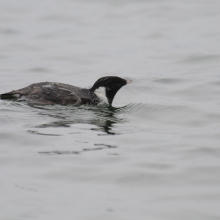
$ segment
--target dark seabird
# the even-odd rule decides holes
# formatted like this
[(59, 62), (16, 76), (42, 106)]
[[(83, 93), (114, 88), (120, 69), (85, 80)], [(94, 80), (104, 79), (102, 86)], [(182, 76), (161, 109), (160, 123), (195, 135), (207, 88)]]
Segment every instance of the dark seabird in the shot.
[(97, 80), (94, 84), (90, 89), (81, 88), (67, 84), (51, 82), (45, 82), (35, 83), (28, 86), (24, 88), (12, 91), (7, 93), (1, 94), (1, 99), (14, 99), (25, 100), (37, 103), (53, 105), (53, 104), (68, 105), (80, 105), (84, 104), (95, 105), (102, 104), (106, 103), (111, 105), (116, 94), (121, 87), (131, 82), (131, 81), (123, 79), (119, 77), (113, 76), (106, 76), (108, 77), (103, 77)]

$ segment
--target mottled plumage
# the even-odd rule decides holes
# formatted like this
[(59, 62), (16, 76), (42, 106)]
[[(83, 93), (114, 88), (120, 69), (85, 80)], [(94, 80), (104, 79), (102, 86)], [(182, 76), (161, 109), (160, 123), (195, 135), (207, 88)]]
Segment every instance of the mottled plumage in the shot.
[(96, 81), (91, 89), (86, 89), (66, 84), (61, 83), (49, 82), (43, 82), (32, 84), (24, 88), (12, 91), (7, 93), (1, 94), (1, 99), (12, 99), (14, 98), (44, 104), (49, 104), (72, 105), (78, 105), (85, 104), (96, 105), (108, 101), (108, 104), (112, 104), (115, 95), (120, 88), (130, 82), (118, 77), (111, 76), (107, 77), (103, 77)]

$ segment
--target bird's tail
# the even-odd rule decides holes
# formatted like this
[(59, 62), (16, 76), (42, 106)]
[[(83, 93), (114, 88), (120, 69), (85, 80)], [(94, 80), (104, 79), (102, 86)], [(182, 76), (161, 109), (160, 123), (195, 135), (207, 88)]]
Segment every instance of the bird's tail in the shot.
[(19, 98), (21, 95), (12, 91), (12, 92), (5, 93), (0, 95), (1, 99), (12, 99)]

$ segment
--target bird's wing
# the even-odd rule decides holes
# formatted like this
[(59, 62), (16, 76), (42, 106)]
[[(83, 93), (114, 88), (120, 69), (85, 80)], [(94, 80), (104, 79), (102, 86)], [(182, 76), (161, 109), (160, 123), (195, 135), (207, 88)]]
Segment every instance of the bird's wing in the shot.
[(69, 105), (67, 104), (79, 105), (83, 103), (80, 97), (74, 93), (74, 91), (61, 87), (54, 83), (44, 82), (46, 83), (39, 83), (33, 84), (22, 89), (12, 91), (1, 95), (1, 99), (8, 98), (20, 98), (24, 100), (28, 100), (44, 104), (54, 104)]

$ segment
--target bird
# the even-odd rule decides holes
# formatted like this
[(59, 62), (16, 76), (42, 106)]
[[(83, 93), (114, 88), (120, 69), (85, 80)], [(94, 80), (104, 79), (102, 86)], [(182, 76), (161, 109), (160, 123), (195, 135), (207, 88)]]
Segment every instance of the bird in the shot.
[(122, 78), (115, 76), (106, 76), (98, 79), (90, 89), (82, 88), (62, 83), (50, 82), (43, 82), (35, 83), (21, 89), (11, 91), (0, 95), (1, 99), (13, 99), (24, 100), (40, 104), (55, 105), (53, 104), (66, 105), (81, 105), (85, 104), (92, 105), (106, 104), (111, 105), (115, 96), (119, 89), (127, 84), (133, 82), (130, 80), (126, 80)]

